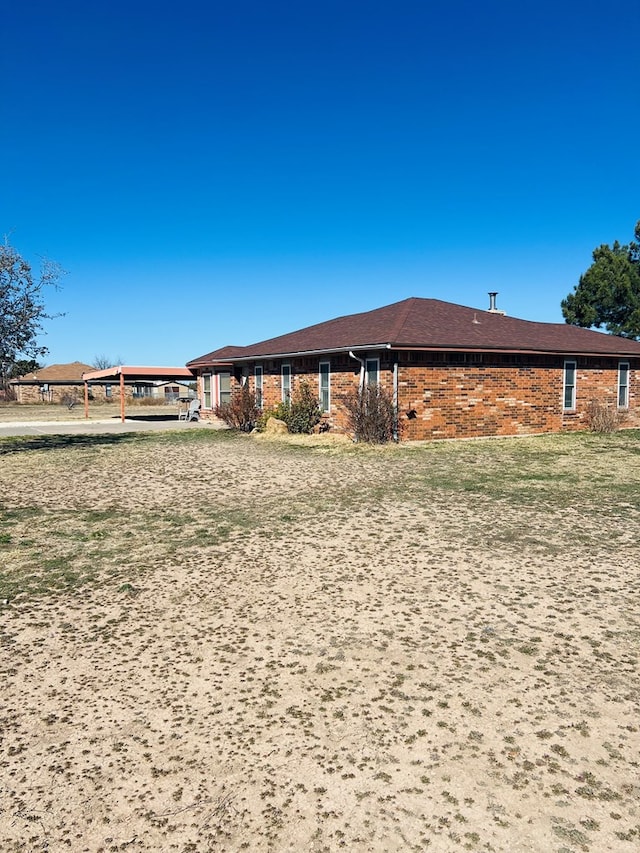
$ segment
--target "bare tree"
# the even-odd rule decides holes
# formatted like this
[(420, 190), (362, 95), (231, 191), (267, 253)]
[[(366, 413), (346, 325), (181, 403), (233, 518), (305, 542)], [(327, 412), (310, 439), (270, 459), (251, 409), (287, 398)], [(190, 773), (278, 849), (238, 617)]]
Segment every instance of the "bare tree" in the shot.
[(124, 364), (122, 358), (112, 359), (108, 356), (103, 354), (99, 355), (95, 355), (91, 365), (97, 370), (107, 369), (111, 367)]

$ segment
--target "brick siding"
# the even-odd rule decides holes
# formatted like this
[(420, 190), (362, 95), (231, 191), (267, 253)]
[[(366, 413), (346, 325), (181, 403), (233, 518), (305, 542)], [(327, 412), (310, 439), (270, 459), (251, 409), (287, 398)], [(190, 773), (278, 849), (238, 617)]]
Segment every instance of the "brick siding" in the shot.
[[(385, 351), (368, 354), (380, 358), (380, 384), (391, 394), (393, 390), (393, 362), (398, 359), (398, 405), (401, 440), (520, 435), (588, 429), (587, 407), (593, 399), (617, 409), (619, 361), (629, 361), (629, 407), (623, 413), (625, 426), (640, 427), (640, 364), (638, 359), (531, 355), (443, 353), (396, 353)], [(345, 353), (327, 357), (284, 360), (292, 367), (292, 394), (304, 379), (319, 393), (319, 362), (331, 361), (330, 410), (326, 417), (332, 431), (346, 431), (346, 416), (339, 398), (359, 388), (360, 364)], [(263, 408), (274, 408), (281, 400), (281, 360), (256, 362), (263, 366)], [(576, 408), (572, 411), (563, 411), (564, 360), (576, 361)], [(243, 367), (251, 389), (255, 390), (254, 363)], [(237, 368), (232, 374), (232, 390), (240, 386), (244, 370)], [(203, 411), (204, 419), (213, 415)]]

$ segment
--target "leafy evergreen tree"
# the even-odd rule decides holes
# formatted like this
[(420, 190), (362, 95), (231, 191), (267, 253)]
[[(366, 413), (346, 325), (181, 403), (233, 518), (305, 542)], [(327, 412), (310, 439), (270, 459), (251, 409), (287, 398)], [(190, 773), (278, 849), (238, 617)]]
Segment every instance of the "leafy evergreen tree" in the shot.
[[(640, 246), (637, 241), (623, 246), (616, 240), (612, 246), (604, 244), (593, 251), (593, 264), (580, 278), (579, 283), (561, 303), (562, 313), (567, 323), (583, 327), (605, 328), (609, 333), (633, 339), (640, 339)], [(640, 220), (635, 227), (635, 239), (640, 242)]]

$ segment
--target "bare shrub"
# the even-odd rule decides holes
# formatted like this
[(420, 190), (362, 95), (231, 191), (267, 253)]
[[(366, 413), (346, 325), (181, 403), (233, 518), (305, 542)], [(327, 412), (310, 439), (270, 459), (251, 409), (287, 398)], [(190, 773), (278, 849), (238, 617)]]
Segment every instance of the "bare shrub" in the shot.
[(0, 401), (7, 402), (16, 402), (17, 398), (16, 390), (11, 386), (4, 388), (0, 388)]
[(386, 390), (377, 385), (372, 385), (358, 391), (354, 391), (342, 397), (341, 401), (347, 413), (347, 422), (349, 430), (353, 433), (355, 441), (379, 444), (386, 443), (392, 440), (397, 440), (399, 425), (396, 415), (392, 397)]
[(614, 408), (601, 400), (596, 399), (592, 399), (587, 406), (587, 418), (590, 430), (596, 433), (613, 433), (619, 429), (622, 421), (621, 414)]
[(61, 405), (66, 406), (70, 410), (74, 408), (78, 401), (77, 393), (72, 392), (68, 391), (63, 394), (61, 398)]
[(229, 403), (224, 403), (215, 407), (215, 415), (222, 420), (231, 428), (249, 432), (254, 428), (260, 413), (256, 403), (255, 395), (249, 388), (247, 384), (233, 391)]
[(137, 397), (132, 400), (133, 405), (144, 407), (156, 407), (164, 404), (164, 399), (163, 399), (149, 395), (150, 396)]

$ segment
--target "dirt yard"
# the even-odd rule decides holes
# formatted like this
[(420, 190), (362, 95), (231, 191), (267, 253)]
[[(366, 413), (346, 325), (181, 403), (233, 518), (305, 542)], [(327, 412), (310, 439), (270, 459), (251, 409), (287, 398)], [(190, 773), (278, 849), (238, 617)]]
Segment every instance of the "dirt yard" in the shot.
[(371, 449), (330, 438), (274, 440), (199, 430), (152, 434), (30, 437), (0, 440), (0, 851), (196, 851), (545, 851), (636, 851), (640, 845), (640, 432), (449, 443)]

